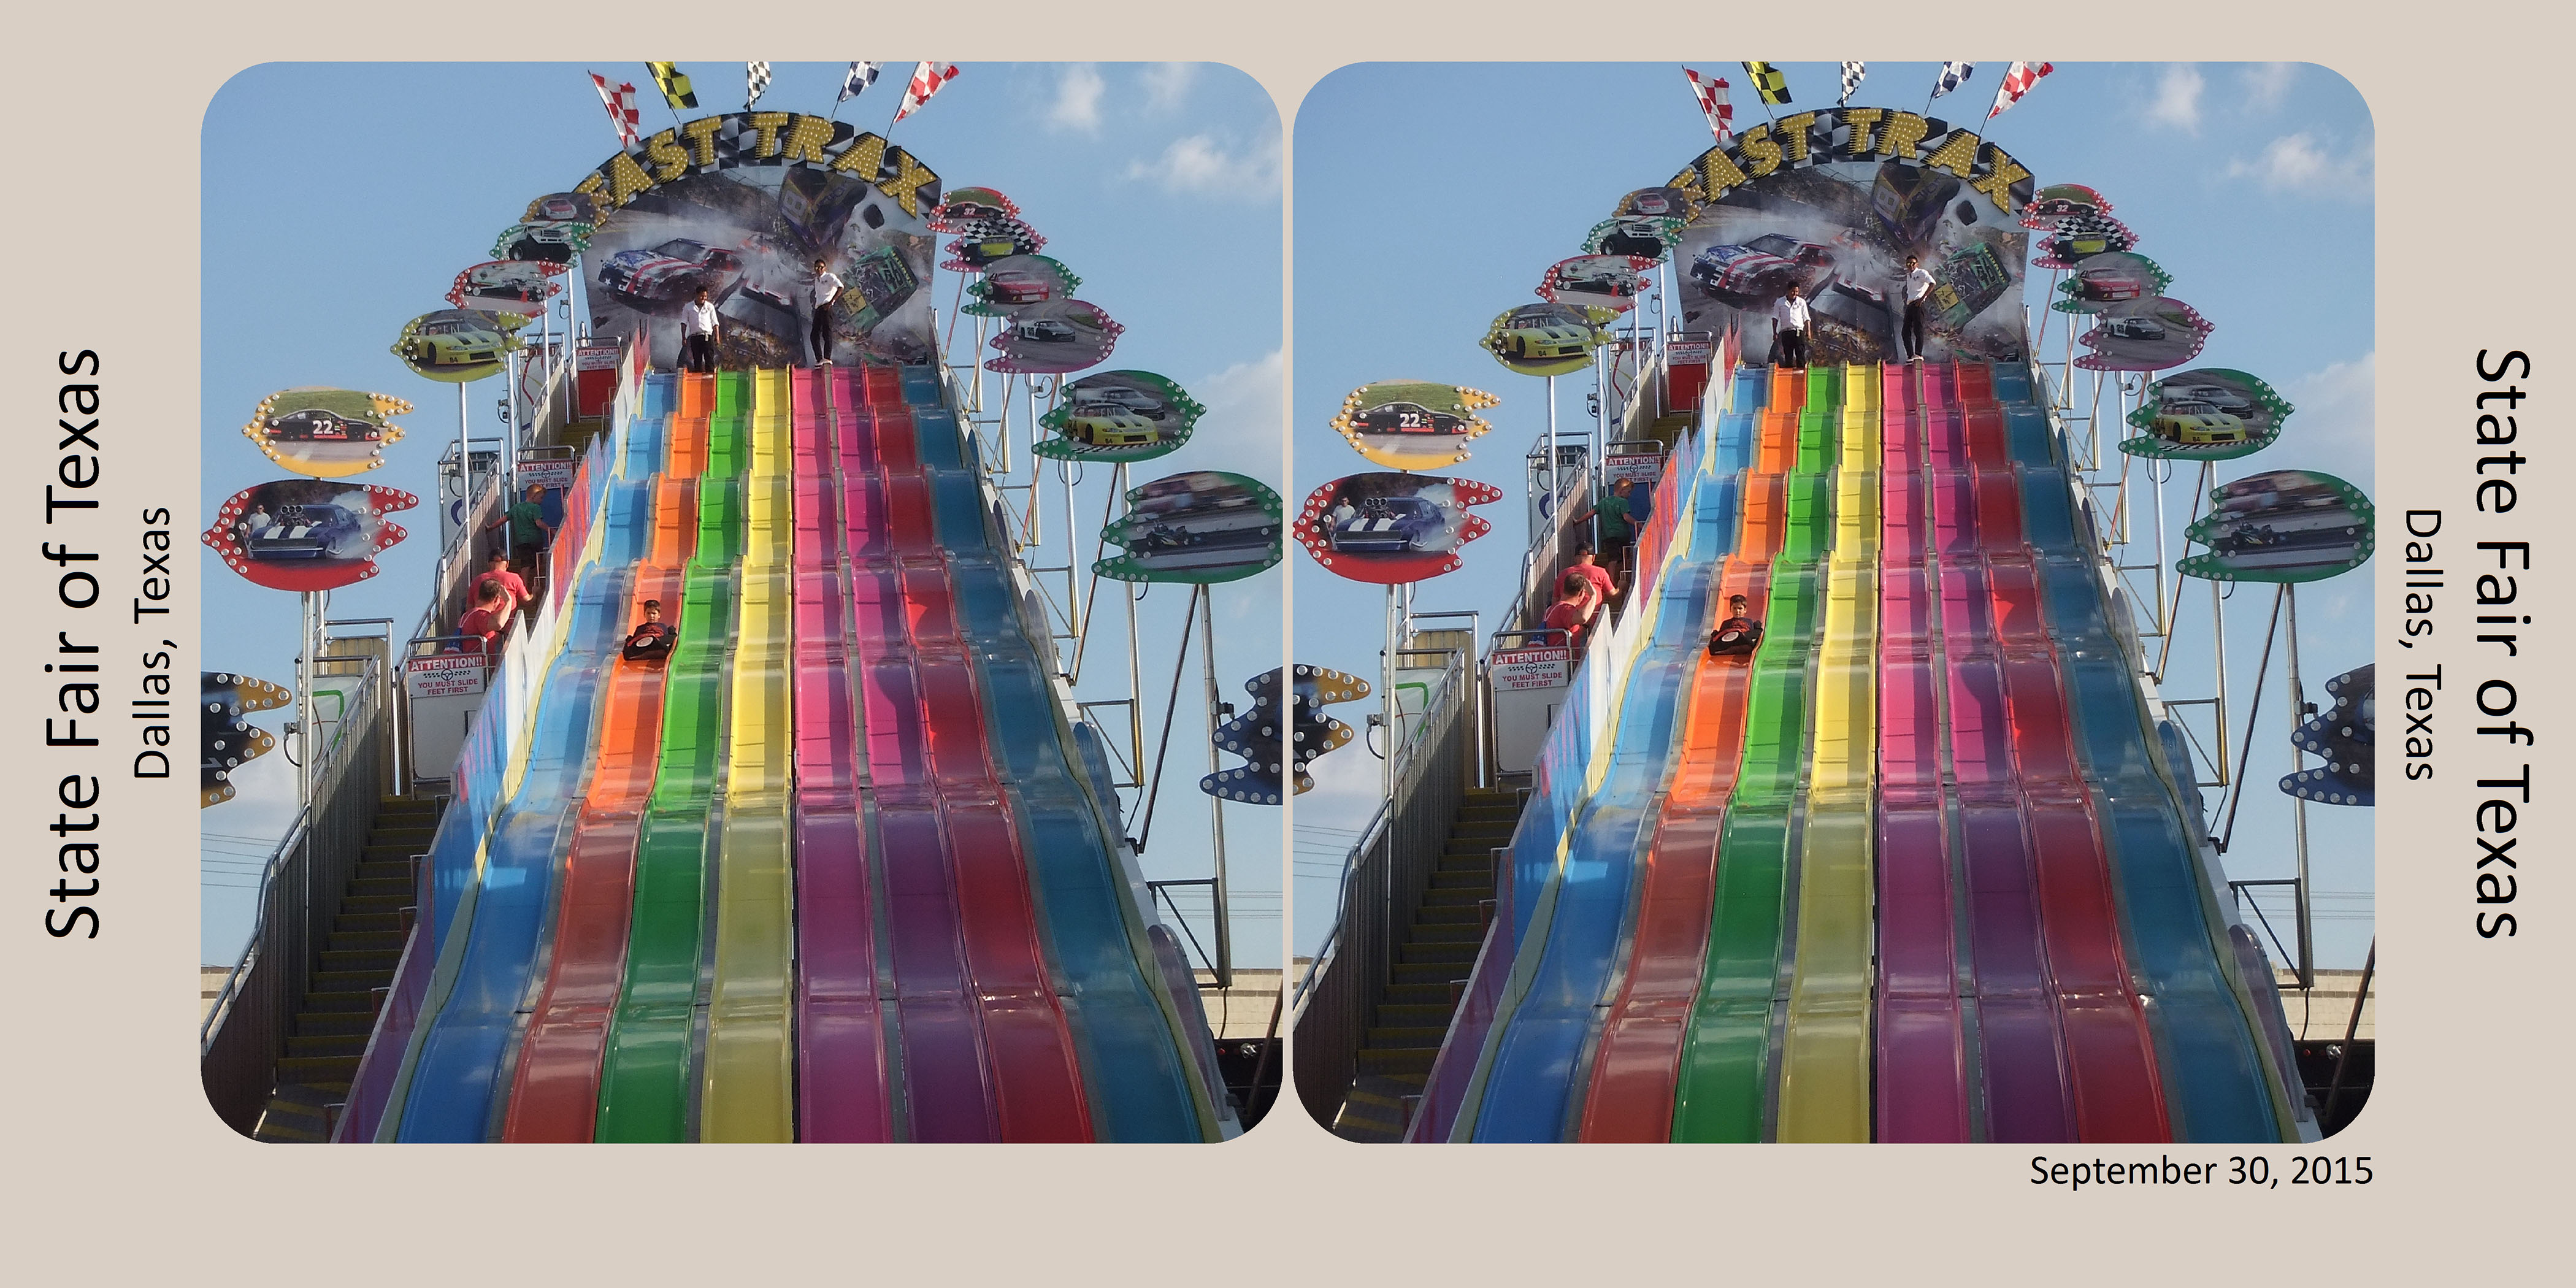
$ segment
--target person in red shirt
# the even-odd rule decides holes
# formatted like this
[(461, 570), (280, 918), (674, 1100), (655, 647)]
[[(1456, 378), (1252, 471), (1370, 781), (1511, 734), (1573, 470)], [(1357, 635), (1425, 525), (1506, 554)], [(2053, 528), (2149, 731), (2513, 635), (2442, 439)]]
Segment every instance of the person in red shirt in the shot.
[(510, 598), (509, 611), (514, 612), (524, 611), (530, 606), (532, 596), (526, 583), (510, 568), (509, 553), (496, 547), (487, 558), (487, 568), (481, 580), (497, 582)]
[(1568, 571), (1572, 573), (1582, 575), (1592, 587), (1600, 600), (1606, 604), (1616, 593), (1616, 586), (1611, 573), (1598, 565), (1596, 553), (1587, 547), (1579, 551), (1574, 565)]
[(497, 638), (507, 627), (511, 611), (509, 592), (493, 579), (485, 578), (476, 583), (476, 605), (459, 619), (456, 634), (468, 637), (466, 652), (493, 652)]
[(1590, 581), (1574, 569), (1569, 569), (1560, 581), (1559, 596), (1544, 618), (1546, 627), (1567, 632), (1568, 645), (1579, 654), (1596, 619), (1601, 600)]
[(660, 601), (648, 599), (643, 604), (644, 620), (637, 625), (624, 644), (621, 657), (629, 661), (658, 661), (667, 659), (676, 638), (676, 629), (662, 622)]

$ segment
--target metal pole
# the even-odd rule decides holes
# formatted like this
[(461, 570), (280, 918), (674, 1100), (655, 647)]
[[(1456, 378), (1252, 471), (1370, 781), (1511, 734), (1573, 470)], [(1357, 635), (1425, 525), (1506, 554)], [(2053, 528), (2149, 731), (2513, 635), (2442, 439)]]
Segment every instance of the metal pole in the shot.
[(1543, 514), (1552, 526), (1558, 522), (1556, 507), (1561, 492), (1555, 387), (1556, 376), (1550, 375), (1545, 378), (1547, 413), (1547, 454), (1544, 475), (1546, 493)]
[[(2308, 834), (2304, 798), (2292, 797), (2297, 883), (2295, 887), (2300, 986), (2304, 989), (2313, 988), (2312, 920)], [(2286, 615), (2286, 654), (2287, 680), (2290, 691), (2290, 719), (2293, 729), (2308, 715), (2300, 673), (2295, 585), (2283, 586)], [(2304, 755), (2293, 741), (2292, 750), (2294, 772), (2304, 768)]]
[(2374, 936), (2356, 992), (2345, 1035), (2330, 1083), (2328, 1096), (2320, 1117), (2320, 1126), (2333, 1115), (2340, 1098), (2350, 1054), (2356, 1039), (2361, 1009), (2368, 997), (2375, 972), (2375, 940)]
[(1381, 714), (1383, 743), (1381, 799), (1392, 803), (1397, 723), (1393, 676), (1397, 638), (1396, 618), (1399, 588), (1391, 583), (1386, 590), (1384, 615), (1385, 643), (1381, 659)]
[[(1223, 819), (1223, 795), (1210, 792), (1213, 865), (1213, 932), (1216, 982), (1220, 989), (1230, 989), (1233, 980), (1228, 893), (1228, 876)], [(1202, 606), (1201, 627), (1206, 690), (1205, 706), (1208, 730), (1207, 747), (1211, 774), (1220, 770), (1216, 738), (1219, 725), (1219, 679), (1214, 654), (1213, 619), (1214, 615), (1213, 588), (1208, 586), (1198, 597)], [(1289, 713), (1285, 699), (1291, 694), (1283, 687), (1283, 705), (1274, 715), (1281, 721), (1282, 748), (1285, 752)], [(1292, 778), (1282, 777), (1283, 798), (1295, 790)]]
[(471, 485), (469, 426), (465, 383), (456, 385), (458, 396), (458, 450), (459, 530), (466, 543), (463, 551), (470, 557), (472, 551), (470, 526), (473, 516), (473, 495)]

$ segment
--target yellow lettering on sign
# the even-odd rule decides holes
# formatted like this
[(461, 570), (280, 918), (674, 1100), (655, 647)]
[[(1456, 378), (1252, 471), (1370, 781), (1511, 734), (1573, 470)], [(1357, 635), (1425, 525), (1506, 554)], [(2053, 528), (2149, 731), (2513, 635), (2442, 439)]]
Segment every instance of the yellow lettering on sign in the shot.
[(1757, 178), (1769, 175), (1780, 168), (1782, 152), (1781, 144), (1770, 137), (1771, 127), (1767, 124), (1754, 127), (1741, 135), (1739, 146), (1750, 167), (1750, 175)]
[(1705, 200), (1706, 195), (1701, 188), (1698, 173), (1698, 163), (1694, 162), (1692, 166), (1686, 167), (1668, 180), (1666, 185)]
[(694, 165), (700, 168), (713, 167), (716, 163), (715, 140), (724, 120), (720, 117), (706, 117), (687, 123), (680, 130), (690, 141)]
[(595, 172), (576, 185), (572, 191), (590, 199), (593, 209), (604, 216), (610, 199), (602, 194), (602, 189), (607, 187), (607, 177)]
[(1786, 149), (1788, 160), (1794, 163), (1804, 161), (1808, 159), (1807, 130), (1818, 113), (1806, 112), (1782, 119), (1779, 123), (1778, 133), (1782, 146)]
[(654, 178), (659, 182), (669, 182), (683, 176), (689, 170), (689, 155), (679, 145), (674, 130), (664, 130), (652, 136), (646, 143), (646, 155), (654, 164)]
[(787, 124), (790, 114), (783, 112), (758, 112), (749, 115), (748, 122), (755, 135), (756, 144), (755, 157), (765, 159), (776, 155), (778, 151), (777, 133)]
[(625, 206), (638, 194), (654, 186), (654, 182), (630, 156), (620, 152), (609, 161), (608, 168), (611, 201), (618, 206)]
[(1844, 109), (1843, 118), (1851, 127), (1851, 134), (1844, 155), (1854, 158), (1862, 157), (1871, 151), (1871, 137), (1873, 124), (1886, 113), (1882, 109), (1872, 108)]
[(1699, 194), (1703, 202), (1714, 202), (1728, 189), (1749, 182), (1746, 175), (1721, 146), (1710, 150), (1703, 159), (1700, 175)]
[(1980, 140), (1973, 132), (1956, 129), (1937, 150), (1923, 160), (1922, 165), (1928, 169), (1941, 169), (1963, 178), (1969, 178), (1972, 174)]
[(937, 181), (936, 173), (922, 166), (900, 147), (891, 151), (898, 171), (893, 179), (880, 182), (877, 186), (888, 197), (894, 200), (910, 215), (919, 215), (918, 189)]
[(2012, 185), (2030, 177), (2030, 173), (1998, 148), (1989, 146), (1988, 151), (1992, 167), (1991, 172), (1983, 179), (1972, 181), (1971, 187), (1986, 194), (1998, 209), (2009, 214), (2015, 210), (2009, 191)]
[(854, 138), (830, 167), (833, 171), (852, 174), (864, 181), (873, 182), (879, 172), (886, 147), (886, 140), (872, 133), (861, 133)]
[(1885, 125), (1880, 131), (1875, 152), (1882, 156), (1904, 156), (1910, 158), (1915, 147), (1926, 134), (1928, 127), (1927, 119), (1916, 113), (1897, 111), (1889, 115)]
[(792, 162), (805, 161), (820, 165), (828, 160), (823, 149), (830, 141), (833, 130), (830, 120), (799, 114), (794, 116), (794, 122), (787, 135), (784, 146), (785, 160)]

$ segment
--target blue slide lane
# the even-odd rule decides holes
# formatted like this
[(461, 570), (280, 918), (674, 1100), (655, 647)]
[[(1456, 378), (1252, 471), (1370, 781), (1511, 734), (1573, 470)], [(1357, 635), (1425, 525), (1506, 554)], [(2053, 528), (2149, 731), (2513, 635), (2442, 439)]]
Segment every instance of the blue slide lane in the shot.
[(1694, 543), (1667, 572), (1653, 638), (1630, 670), (1607, 776), (1579, 823), (1566, 857), (1544, 954), (1529, 988), (1513, 1012), (1487, 1078), (1473, 1138), (1479, 1141), (1556, 1141), (1568, 1137), (1569, 1098), (1578, 1081), (1575, 1066), (1600, 1018), (1620, 958), (1644, 836), (1669, 773), (1679, 702), (1707, 634), (1709, 582), (1732, 546), (1735, 523), (1710, 533), (1710, 519), (1734, 509), (1735, 475), (1702, 476)]

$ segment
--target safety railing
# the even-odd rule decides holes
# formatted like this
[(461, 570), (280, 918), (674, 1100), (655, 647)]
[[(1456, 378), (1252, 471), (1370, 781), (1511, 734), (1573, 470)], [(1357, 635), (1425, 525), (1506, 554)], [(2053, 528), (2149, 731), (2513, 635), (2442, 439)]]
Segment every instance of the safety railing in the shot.
[(374, 658), (349, 659), (363, 664), (355, 700), (336, 723), (333, 737), (312, 762), (312, 794), (263, 871), (254, 926), (242, 954), (200, 1027), (201, 1078), (208, 1101), (222, 1120), (246, 1136), (254, 1131), (275, 1084), (276, 1063), (286, 1054), (289, 1032), (351, 875), (360, 859), (379, 804), (387, 741), (380, 669)]
[(1473, 768), (1470, 676), (1464, 652), (1453, 652), (1451, 665), (1427, 705), (1414, 735), (1389, 752), (1396, 757), (1392, 799), (1383, 803), (1347, 857), (1334, 923), (1297, 988), (1293, 1009), (1292, 1077), (1302, 1101), (1311, 1108), (1338, 1104), (1357, 1072), (1359, 1046), (1371, 1019), (1377, 987), (1392, 973), (1396, 937), (1412, 922), (1433, 868), (1437, 866)]

